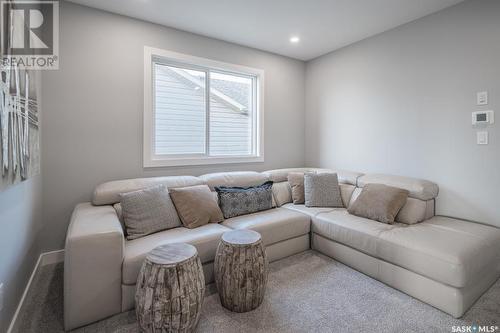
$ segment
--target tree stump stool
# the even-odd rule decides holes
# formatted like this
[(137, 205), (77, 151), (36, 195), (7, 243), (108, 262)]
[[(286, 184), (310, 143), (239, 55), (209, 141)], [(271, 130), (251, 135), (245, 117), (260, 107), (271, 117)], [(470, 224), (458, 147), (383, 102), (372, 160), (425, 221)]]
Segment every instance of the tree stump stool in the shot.
[(140, 332), (193, 332), (198, 322), (203, 301), (205, 286), (205, 281), (201, 263), (196, 248), (192, 245), (181, 243), (160, 246), (154, 249), (147, 255), (140, 272), (137, 282), (135, 299), (136, 303), (136, 311)]
[(260, 234), (254, 231), (248, 230), (235, 230), (224, 233), (218, 246), (214, 264), (214, 270), (216, 285), (222, 305), (229, 310), (236, 312), (245, 312), (250, 311), (256, 308), (262, 303), (264, 296), (268, 273), (268, 263)]

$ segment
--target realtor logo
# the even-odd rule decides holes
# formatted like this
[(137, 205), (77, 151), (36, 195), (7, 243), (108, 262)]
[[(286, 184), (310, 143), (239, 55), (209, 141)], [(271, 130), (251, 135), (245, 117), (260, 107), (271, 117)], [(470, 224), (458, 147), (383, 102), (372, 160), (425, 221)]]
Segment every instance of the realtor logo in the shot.
[(25, 69), (58, 69), (59, 33), (59, 1), (0, 1), (1, 9), (1, 65), (4, 67), (17, 67)]

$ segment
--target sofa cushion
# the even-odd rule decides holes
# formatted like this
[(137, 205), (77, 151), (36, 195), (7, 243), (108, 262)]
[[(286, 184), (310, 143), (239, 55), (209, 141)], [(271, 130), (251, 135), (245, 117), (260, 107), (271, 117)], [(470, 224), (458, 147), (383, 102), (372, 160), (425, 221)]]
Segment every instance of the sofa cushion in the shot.
[(349, 213), (381, 222), (390, 224), (394, 223), (396, 216), (406, 202), (408, 195), (408, 191), (403, 189), (393, 187), (382, 184), (367, 184), (363, 189), (356, 201), (348, 208)]
[(445, 284), (460, 288), (465, 286), (479, 274), (498, 266), (500, 258), (500, 229), (492, 227), (445, 217), (434, 217), (424, 222), (412, 225), (400, 224), (389, 225), (348, 214), (346, 210), (337, 209), (331, 212), (319, 214), (312, 218), (312, 228), (314, 232), (324, 237), (348, 246), (364, 253), (391, 263)]
[(219, 204), (225, 219), (270, 209), (273, 207), (273, 195), (272, 191), (273, 183), (272, 181), (268, 181), (261, 185), (250, 187), (233, 187), (217, 186), (215, 189), (218, 195)]
[(368, 219), (349, 214), (346, 209), (336, 209), (330, 212), (321, 213), (312, 218), (312, 231), (324, 237), (338, 242), (356, 249), (366, 254), (377, 256), (377, 248), (378, 238), (382, 232), (393, 229), (395, 225), (384, 224)]
[(315, 216), (320, 213), (331, 212), (338, 208), (326, 207), (307, 207), (303, 204), (297, 204), (289, 203), (282, 206), (283, 208), (288, 209), (302, 213), (307, 215), (311, 217)]
[(396, 221), (402, 223), (409, 224), (413, 224), (421, 222), (434, 216), (434, 199), (425, 201), (418, 199), (412, 198), (408, 198), (405, 204), (401, 209), (396, 217)]
[(139, 238), (159, 231), (170, 229), (181, 226), (181, 222), (167, 190), (164, 185), (158, 185), (149, 188), (120, 194), (122, 215), (125, 225), (128, 240)]
[(223, 221), (223, 216), (216, 198), (207, 185), (198, 185), (189, 187), (170, 189), (170, 195), (180, 218), (184, 226), (191, 229), (210, 223), (218, 223)]
[(335, 173), (315, 173), (309, 172), (304, 174), (304, 189), (305, 205), (309, 207), (333, 207), (340, 208), (344, 207), (339, 186), (337, 174)]
[(212, 191), (214, 191), (216, 186), (220, 186), (233, 187), (237, 186), (240, 187), (247, 187), (256, 186), (260, 185), (269, 180), (268, 176), (262, 173), (255, 172), (251, 171), (244, 171), (240, 172), (230, 172), (212, 173), (203, 175), (199, 177), (202, 180), (209, 186)]
[(410, 197), (426, 201), (437, 197), (439, 190), (437, 184), (429, 181), (415, 178), (382, 174), (367, 174), (358, 178), (357, 182), (357, 186), (362, 188), (367, 184), (373, 183), (386, 185), (408, 190)]
[(119, 195), (121, 193), (125, 193), (142, 189), (157, 185), (164, 185), (168, 188), (184, 187), (205, 184), (205, 182), (197, 177), (189, 176), (170, 176), (166, 177), (157, 177), (141, 178), (120, 180), (107, 182), (99, 185), (95, 188), (92, 199), (92, 205), (111, 205), (120, 202)]
[(437, 216), (421, 223), (412, 225), (401, 225), (381, 234), (378, 249), (378, 256), (387, 261), (438, 281), (459, 288), (466, 286), (480, 275), (497, 268), (500, 260), (500, 229), (494, 227), (446, 217)]
[(310, 217), (304, 214), (284, 208), (277, 208), (247, 215), (240, 216), (225, 220), (222, 224), (232, 229), (248, 229), (256, 231), (261, 234), (264, 245), (270, 245), (285, 240), (300, 236), (309, 233), (310, 229)]
[(172, 229), (153, 234), (137, 239), (125, 242), (124, 253), (124, 258), (122, 270), (122, 276), (123, 284), (127, 284), (131, 285), (135, 284), (141, 267), (146, 256), (149, 251), (158, 246), (165, 244), (183, 242), (191, 244), (197, 248), (200, 259), (203, 264), (214, 260), (217, 246), (223, 233), (231, 229), (218, 224), (209, 224), (193, 229), (189, 229), (182, 227)]

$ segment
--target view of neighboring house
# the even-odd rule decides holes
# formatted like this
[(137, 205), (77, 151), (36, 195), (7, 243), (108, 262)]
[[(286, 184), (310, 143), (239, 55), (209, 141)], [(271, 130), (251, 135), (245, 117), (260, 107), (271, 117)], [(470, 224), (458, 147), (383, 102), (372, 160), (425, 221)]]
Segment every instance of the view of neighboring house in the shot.
[[(241, 156), (250, 154), (253, 142), (251, 139), (254, 126), (254, 115), (249, 112), (249, 105), (253, 102), (251, 86), (252, 78), (225, 74), (211, 73), (210, 80), (209, 117), (205, 117), (206, 107), (205, 86), (206, 76), (205, 72), (178, 68), (157, 64), (155, 68), (155, 87), (156, 99), (155, 126), (156, 154), (203, 154), (208, 147), (211, 156), (222, 156), (226, 155)], [(206, 127), (208, 123), (209, 129), (208, 133), (210, 144), (206, 148)]]

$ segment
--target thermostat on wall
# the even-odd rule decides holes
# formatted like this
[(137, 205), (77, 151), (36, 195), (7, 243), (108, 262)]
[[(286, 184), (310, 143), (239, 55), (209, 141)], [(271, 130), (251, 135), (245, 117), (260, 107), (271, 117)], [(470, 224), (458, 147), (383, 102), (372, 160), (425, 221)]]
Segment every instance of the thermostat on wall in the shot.
[(494, 122), (494, 112), (492, 111), (478, 111), (472, 113), (472, 125), (489, 124), (493, 124)]

